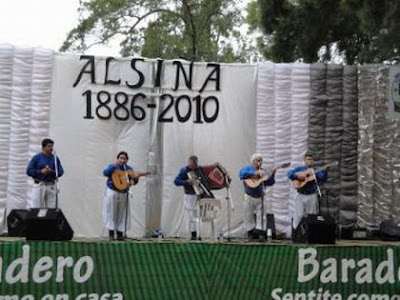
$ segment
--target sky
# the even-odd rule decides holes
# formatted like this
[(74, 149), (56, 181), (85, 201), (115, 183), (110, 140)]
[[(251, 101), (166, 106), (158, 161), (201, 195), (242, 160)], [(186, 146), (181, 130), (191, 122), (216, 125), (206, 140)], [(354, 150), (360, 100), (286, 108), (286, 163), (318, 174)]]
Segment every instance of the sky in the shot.
[[(79, 0), (0, 0), (0, 44), (7, 43), (17, 46), (40, 47), (47, 48), (58, 51), (66, 37), (68, 32), (78, 24), (78, 14)], [(86, 51), (87, 54), (100, 55), (108, 55), (119, 56), (118, 46), (100, 46)]]

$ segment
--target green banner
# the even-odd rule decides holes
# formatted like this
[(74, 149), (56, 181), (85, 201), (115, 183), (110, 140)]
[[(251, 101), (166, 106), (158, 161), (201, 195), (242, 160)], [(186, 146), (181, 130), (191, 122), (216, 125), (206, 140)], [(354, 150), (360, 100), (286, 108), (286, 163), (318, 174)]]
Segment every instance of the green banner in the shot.
[(18, 242), (3, 243), (0, 246), (0, 300), (50, 300), (55, 299), (59, 300), (158, 299), (306, 299), (324, 300), (331, 299), (368, 300), (400, 299), (400, 249), (397, 245), (360, 247), (352, 246), (323, 246), (268, 244), (253, 245), (192, 243), (145, 243), (131, 242), (117, 243), (35, 242), (28, 243)]

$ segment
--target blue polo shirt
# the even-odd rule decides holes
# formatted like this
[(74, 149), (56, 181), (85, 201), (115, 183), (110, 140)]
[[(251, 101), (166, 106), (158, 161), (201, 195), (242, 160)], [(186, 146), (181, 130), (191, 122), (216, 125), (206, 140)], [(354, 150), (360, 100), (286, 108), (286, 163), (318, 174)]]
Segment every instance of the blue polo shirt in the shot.
[[(35, 179), (46, 182), (50, 182), (56, 180), (55, 163), (55, 157), (52, 153), (48, 156), (41, 152), (35, 155), (34, 155), (29, 163), (26, 171), (27, 175)], [(58, 157), (57, 156), (58, 176), (59, 178), (64, 174), (64, 170)], [(41, 174), (41, 170), (47, 166), (52, 169), (51, 173), (47, 175)]]
[(187, 182), (188, 178), (188, 174), (191, 170), (192, 171), (189, 167), (190, 166), (186, 166), (182, 168), (181, 168), (178, 174), (174, 180), (174, 184), (177, 186), (183, 186), (184, 188), (184, 193), (187, 194), (193, 195), (196, 193), (195, 192), (192, 185)]
[[(315, 180), (309, 182), (305, 184), (302, 188), (298, 189), (299, 194), (309, 195), (314, 194), (317, 190), (317, 186)], [(304, 164), (304, 166), (300, 166), (293, 169), (288, 172), (287, 175), (289, 179), (293, 180), (297, 179), (296, 174), (298, 172), (302, 172), (307, 170), (307, 168)], [(320, 170), (314, 173), (319, 183), (320, 182), (325, 182), (327, 179), (327, 172), (323, 170)]]
[[(265, 192), (265, 186), (272, 186), (275, 182), (274, 175), (271, 175), (269, 178), (257, 187), (255, 188), (251, 188), (244, 183), (244, 190), (246, 194), (252, 197), (258, 198), (263, 196)], [(253, 165), (249, 165), (240, 169), (239, 174), (239, 179), (242, 180), (255, 177), (257, 172), (254, 166)]]
[(113, 184), (111, 174), (116, 170), (120, 170), (124, 171), (129, 170), (133, 170), (133, 168), (131, 166), (127, 165), (118, 165), (110, 164), (107, 168), (103, 170), (103, 175), (107, 177), (108, 177), (106, 184), (108, 188), (115, 190), (116, 190)]

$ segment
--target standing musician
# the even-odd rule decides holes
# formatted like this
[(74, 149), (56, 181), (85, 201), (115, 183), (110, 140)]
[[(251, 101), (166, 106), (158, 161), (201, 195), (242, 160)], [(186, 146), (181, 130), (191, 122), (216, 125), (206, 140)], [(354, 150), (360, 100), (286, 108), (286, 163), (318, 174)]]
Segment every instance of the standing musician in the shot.
[(54, 141), (47, 138), (42, 140), (42, 151), (31, 158), (26, 171), (27, 175), (33, 178), (34, 182), (34, 186), (32, 192), (32, 196), (29, 205), (30, 208), (44, 207), (45, 208), (56, 208), (57, 202), (57, 192), (56, 180), (63, 175), (64, 171), (60, 161), (53, 153)]
[(138, 183), (138, 177), (131, 167), (127, 163), (129, 158), (127, 152), (123, 151), (118, 153), (116, 162), (108, 166), (103, 172), (104, 176), (108, 177), (106, 184), (107, 186), (103, 203), (102, 219), (105, 226), (109, 231), (109, 236), (110, 240), (115, 240), (115, 230), (117, 235), (117, 240), (121, 241), (125, 239), (126, 232), (129, 228), (130, 224), (128, 198), (129, 200), (129, 187)]
[(196, 184), (195, 180), (188, 178), (188, 173), (192, 171), (196, 171), (198, 168), (198, 157), (193, 155), (189, 157), (188, 161), (188, 165), (180, 169), (179, 173), (174, 180), (174, 184), (177, 186), (183, 186), (184, 190), (184, 203), (185, 213), (189, 214), (190, 221), (189, 226), (189, 230), (191, 233), (191, 240), (197, 240), (197, 222), (195, 218), (197, 215), (197, 211), (195, 211), (196, 206), (196, 202), (198, 198), (193, 186)]
[(293, 229), (296, 230), (303, 217), (308, 214), (316, 214), (318, 210), (318, 197), (317, 193), (319, 188), (318, 182), (325, 182), (327, 179), (327, 174), (325, 170), (320, 170), (314, 171), (313, 166), (313, 157), (311, 154), (307, 153), (304, 158), (305, 160), (305, 165), (299, 166), (291, 170), (287, 174), (288, 178), (292, 180), (298, 192), (296, 196), (294, 205), (293, 222)]
[[(240, 169), (239, 173), (239, 177), (244, 183), (244, 214), (245, 212), (244, 221), (245, 225), (249, 238), (258, 238), (256, 227), (257, 208), (264, 204), (261, 202), (263, 201), (265, 192), (265, 186), (272, 186), (275, 182), (275, 177), (276, 169), (273, 170), (269, 177), (267, 175), (267, 171), (264, 169), (262, 167), (263, 158), (261, 154), (256, 153), (251, 156), (251, 160), (252, 164), (244, 167)], [(247, 184), (245, 180), (251, 180), (259, 184)], [(265, 178), (265, 181), (260, 179)]]

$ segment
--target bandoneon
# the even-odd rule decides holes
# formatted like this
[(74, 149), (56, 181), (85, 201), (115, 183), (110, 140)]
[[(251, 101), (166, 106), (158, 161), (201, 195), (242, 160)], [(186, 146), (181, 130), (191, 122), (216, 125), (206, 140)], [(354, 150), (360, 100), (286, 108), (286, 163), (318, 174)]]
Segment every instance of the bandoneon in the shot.
[(215, 198), (211, 190), (218, 190), (229, 186), (231, 180), (228, 175), (226, 171), (219, 163), (214, 163), (216, 164), (198, 167), (195, 171), (189, 172), (188, 175), (190, 179), (197, 180), (197, 183), (193, 187), (197, 195), (202, 196), (200, 197)]

